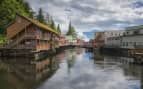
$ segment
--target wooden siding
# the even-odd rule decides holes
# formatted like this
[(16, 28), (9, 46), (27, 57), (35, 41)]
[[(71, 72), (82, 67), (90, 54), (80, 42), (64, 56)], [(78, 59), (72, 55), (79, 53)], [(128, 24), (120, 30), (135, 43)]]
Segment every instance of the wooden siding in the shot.
[(47, 50), (51, 48), (50, 45), (51, 47), (50, 41), (55, 42), (56, 42), (56, 45), (53, 46), (57, 48), (60, 46), (58, 45), (59, 37), (60, 37), (59, 34), (53, 31), (51, 31), (51, 28), (50, 30), (48, 26), (46, 29), (46, 26), (42, 27), (44, 25), (39, 24), (39, 22), (35, 22), (35, 21), (28, 18), (24, 17), (20, 15), (16, 15), (15, 21), (7, 27), (7, 36), (9, 41), (8, 46), (10, 48), (24, 48), (31, 49), (37, 51), (43, 50)]
[(24, 19), (17, 15), (15, 20), (14, 23), (15, 24), (10, 25), (7, 29), (7, 38), (9, 39), (13, 37), (18, 33), (21, 31), (30, 24), (30, 22)]

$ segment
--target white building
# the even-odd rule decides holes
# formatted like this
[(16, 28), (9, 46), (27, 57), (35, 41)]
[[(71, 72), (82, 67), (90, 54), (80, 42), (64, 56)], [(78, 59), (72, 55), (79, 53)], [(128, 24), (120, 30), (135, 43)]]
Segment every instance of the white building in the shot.
[(122, 43), (121, 47), (123, 48), (134, 49), (143, 48), (143, 25), (139, 26), (129, 27), (125, 30), (123, 37), (122, 38), (121, 44)]
[(121, 37), (123, 36), (124, 30), (112, 30), (110, 31), (105, 31), (104, 35), (105, 39), (105, 46), (108, 47), (120, 47), (121, 45)]
[(66, 36), (66, 45), (76, 45), (77, 41), (77, 39), (71, 36)]

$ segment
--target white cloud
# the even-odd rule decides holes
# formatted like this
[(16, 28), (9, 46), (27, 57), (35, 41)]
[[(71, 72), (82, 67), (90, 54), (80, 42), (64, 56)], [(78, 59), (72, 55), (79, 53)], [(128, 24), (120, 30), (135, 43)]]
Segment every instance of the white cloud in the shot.
[(64, 32), (68, 31), (67, 30), (69, 21), (71, 20), (73, 25), (74, 25), (77, 30), (77, 32), (85, 32), (90, 31), (94, 29), (100, 30), (119, 29), (132, 25), (134, 25), (143, 24), (143, 21), (139, 20), (142, 19), (143, 19), (143, 6), (142, 6), (138, 8), (135, 7), (134, 3), (138, 2), (139, 3), (143, 3), (143, 1), (141, 0), (26, 0), (31, 3), (32, 7), (35, 11), (38, 11), (38, 8), (42, 7), (44, 11), (49, 13), (49, 14), (53, 16), (53, 17), (57, 23), (61, 24), (62, 30)]
[(89, 38), (84, 34), (82, 33), (84, 32), (78, 32), (77, 35), (78, 33), (78, 38), (83, 39), (86, 41), (89, 41)]

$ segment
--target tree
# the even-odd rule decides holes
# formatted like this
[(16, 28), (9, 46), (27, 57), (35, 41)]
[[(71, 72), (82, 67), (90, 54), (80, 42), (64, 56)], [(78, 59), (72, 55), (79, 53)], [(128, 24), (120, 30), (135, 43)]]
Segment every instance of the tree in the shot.
[(51, 24), (52, 20), (51, 22), (52, 17), (48, 14), (50, 13), (47, 13), (46, 18), (46, 22), (48, 25), (52, 25)]
[(59, 24), (58, 23), (57, 30), (61, 35), (61, 29)]
[(27, 11), (28, 14), (29, 12), (29, 17), (33, 18), (34, 17), (34, 13), (28, 2), (23, 2), (23, 4), (25, 11)]
[(39, 8), (39, 11), (37, 16), (37, 20), (40, 22), (45, 24), (45, 17), (44, 17), (42, 8)]
[(74, 27), (71, 25), (71, 21), (69, 24), (68, 32), (65, 34), (68, 36), (72, 36), (73, 38), (77, 38), (77, 34)]
[(30, 16), (30, 12), (31, 14), (32, 9), (26, 9), (26, 7), (30, 8), (30, 4), (28, 7), (28, 5), (24, 5), (24, 3), (28, 3), (23, 0), (0, 0), (0, 31), (1, 33), (0, 34), (2, 34), (6, 31), (4, 31), (6, 26), (15, 18), (16, 13), (19, 13), (25, 16), (31, 17)]
[(52, 18), (51, 16), (51, 25), (50, 25), (52, 29), (56, 30), (55, 23), (53, 19)]

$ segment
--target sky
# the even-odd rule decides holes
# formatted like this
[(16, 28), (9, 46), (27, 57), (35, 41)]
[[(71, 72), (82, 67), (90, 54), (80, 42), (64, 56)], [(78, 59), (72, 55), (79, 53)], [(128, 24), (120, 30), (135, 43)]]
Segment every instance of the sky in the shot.
[(90, 40), (88, 39), (93, 38), (94, 32), (95, 31), (117, 30), (121, 30), (125, 28), (126, 27), (132, 26), (141, 25), (143, 24), (143, 0), (27, 0), (31, 5), (32, 9), (36, 12), (37, 12), (39, 8), (43, 8), (44, 13), (47, 14), (47, 13), (51, 15), (57, 24), (61, 24), (61, 28), (63, 33), (66, 33), (67, 31), (70, 20), (75, 27), (79, 37), (81, 37), (85, 39), (86, 40)]

